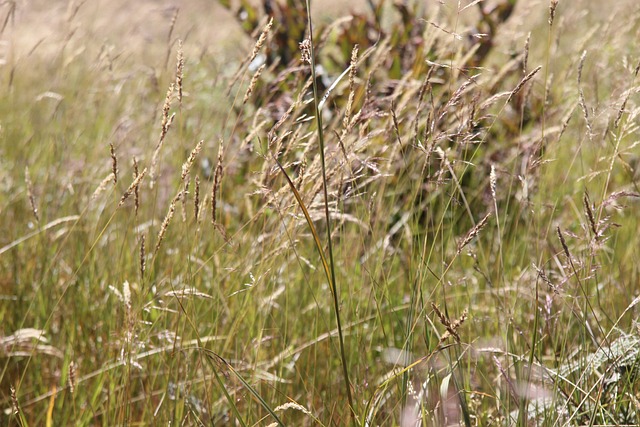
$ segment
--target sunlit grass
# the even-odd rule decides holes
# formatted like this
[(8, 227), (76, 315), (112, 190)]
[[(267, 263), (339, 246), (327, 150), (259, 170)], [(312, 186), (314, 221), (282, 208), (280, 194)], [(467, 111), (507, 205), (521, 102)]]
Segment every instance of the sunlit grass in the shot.
[[(0, 70), (0, 318), (0, 397), (3, 425), (272, 425), (593, 425), (638, 423), (636, 298), (638, 293), (638, 110), (638, 7), (622, 4), (603, 14), (585, 2), (559, 6), (551, 26), (548, 3), (519, 4), (504, 23), (497, 9), (482, 20), (473, 2), (408, 7), (404, 22), (401, 7), (337, 21), (314, 32), (314, 59), (325, 67), (314, 98), (309, 64), (301, 60), (297, 40), (278, 39), (304, 14), (284, 3), (255, 56), (267, 65), (253, 81), (259, 63), (248, 61), (253, 43), (243, 42), (243, 55), (211, 56), (167, 17), (169, 37), (141, 54), (136, 43), (105, 50), (76, 38), (47, 40), (47, 55), (15, 50)], [(324, 99), (319, 122), (313, 106), (347, 66), (351, 68)], [(179, 39), (184, 41), (184, 76), (176, 64)], [(257, 14), (255, 41), (268, 21)], [(277, 63), (277, 56), (291, 56), (291, 63)]]

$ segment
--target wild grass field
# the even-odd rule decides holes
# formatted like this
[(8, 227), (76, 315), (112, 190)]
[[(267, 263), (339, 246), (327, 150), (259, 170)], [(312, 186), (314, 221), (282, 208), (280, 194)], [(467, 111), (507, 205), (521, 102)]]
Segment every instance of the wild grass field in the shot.
[(619, 426), (640, 424), (640, 328), (637, 322), (640, 297), (640, 127), (640, 6), (634, 1), (547, 0), (337, 1), (126, 1), (8, 1), (0, 4), (0, 422), (9, 426), (125, 425), (248, 426)]

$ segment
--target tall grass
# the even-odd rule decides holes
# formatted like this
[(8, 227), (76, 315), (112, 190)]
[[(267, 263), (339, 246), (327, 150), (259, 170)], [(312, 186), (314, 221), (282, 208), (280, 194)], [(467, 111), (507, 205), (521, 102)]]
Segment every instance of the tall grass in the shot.
[(201, 38), (196, 14), (171, 9), (163, 15), (165, 31), (142, 50), (134, 40), (105, 40), (87, 30), (97, 18), (82, 6), (70, 6), (55, 36), (23, 50), (18, 42), (30, 25), (19, 17), (34, 15), (17, 2), (2, 6), (2, 41), (13, 49), (0, 58), (0, 313), (0, 396), (2, 425), (427, 425), (633, 425), (638, 423), (638, 218), (638, 76), (640, 53), (635, 43), (640, 11), (632, 1), (605, 8), (591, 1), (551, 2), (368, 2), (360, 12), (326, 21), (318, 17), (321, 2), (301, 8), (289, 0), (272, 3), (272, 17), (256, 7), (220, 1), (220, 20), (237, 22), (248, 36), (218, 55), (210, 55), (212, 41)]

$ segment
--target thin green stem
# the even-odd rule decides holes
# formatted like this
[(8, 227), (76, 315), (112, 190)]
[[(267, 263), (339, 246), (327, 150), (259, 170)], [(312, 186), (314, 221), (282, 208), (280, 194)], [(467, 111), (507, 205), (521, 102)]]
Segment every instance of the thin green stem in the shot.
[(354, 425), (358, 425), (355, 409), (351, 392), (351, 383), (349, 377), (343, 334), (341, 323), (338, 291), (337, 286), (334, 263), (332, 244), (330, 215), (329, 211), (327, 183), (325, 160), (325, 149), (322, 118), (320, 113), (318, 92), (315, 69), (315, 58), (313, 34), (310, 0), (306, 0), (307, 15), (310, 46), (310, 63), (312, 83), (314, 99), (314, 104), (320, 150), (320, 154), (323, 184), (324, 202), (325, 214), (327, 233), (327, 243), (329, 258), (329, 264), (331, 272), (330, 279), (330, 286), (332, 290), (335, 315), (336, 318), (339, 341), (341, 361), (345, 383), (345, 387), (350, 411)]

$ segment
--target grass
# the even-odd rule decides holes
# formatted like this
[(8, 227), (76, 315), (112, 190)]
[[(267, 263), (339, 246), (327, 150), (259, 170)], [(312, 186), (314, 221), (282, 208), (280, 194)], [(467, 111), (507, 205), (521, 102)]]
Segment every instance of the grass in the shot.
[[(396, 3), (330, 21), (280, 1), (271, 27), (259, 10), (248, 7), (242, 43), (220, 39), (216, 55), (190, 8), (165, 14), (166, 32), (149, 41), (104, 39), (83, 4), (58, 21), (60, 35), (22, 46), (21, 4), (2, 5), (0, 17), (8, 16), (2, 36), (9, 47), (0, 68), (0, 376), (2, 425), (435, 425), (635, 425), (639, 422), (638, 351), (638, 183), (638, 6), (624, 1), (607, 10), (587, 0), (569, 3), (501, 1), (492, 12), (486, 2)], [(300, 38), (313, 23), (313, 37), (299, 49)]]

